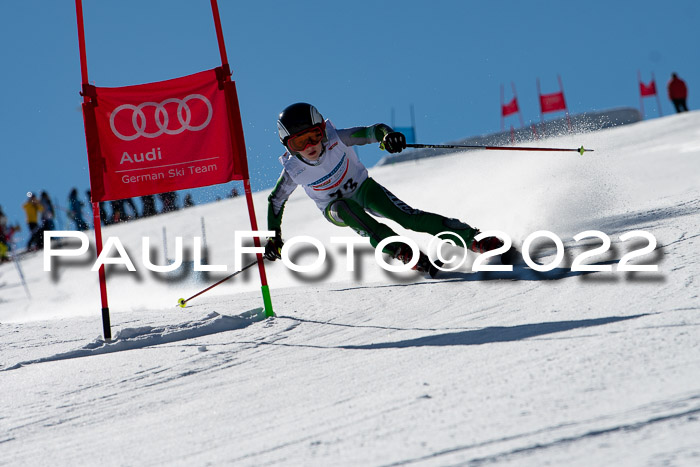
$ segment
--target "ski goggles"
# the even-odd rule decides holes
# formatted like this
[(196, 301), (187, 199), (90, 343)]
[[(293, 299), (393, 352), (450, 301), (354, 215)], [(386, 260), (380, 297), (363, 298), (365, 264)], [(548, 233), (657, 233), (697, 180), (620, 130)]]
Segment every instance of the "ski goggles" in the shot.
[(326, 125), (320, 124), (290, 136), (287, 138), (286, 145), (292, 152), (300, 152), (306, 149), (307, 147), (315, 145), (322, 141), (325, 135), (324, 126)]

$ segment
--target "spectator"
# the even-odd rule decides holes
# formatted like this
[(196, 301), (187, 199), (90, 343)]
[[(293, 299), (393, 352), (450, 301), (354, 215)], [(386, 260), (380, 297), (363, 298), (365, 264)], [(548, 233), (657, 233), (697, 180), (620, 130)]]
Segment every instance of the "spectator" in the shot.
[(3, 211), (0, 205), (0, 263), (12, 260), (7, 254), (11, 248), (12, 237), (15, 231), (19, 230), (19, 225), (15, 226), (7, 226), (7, 219)]
[(188, 193), (185, 197), (183, 203), (183, 207), (186, 208), (194, 206), (195, 204), (192, 198), (192, 195)]
[(83, 218), (82, 212), (82, 208), (84, 204), (78, 197), (78, 193), (77, 188), (73, 188), (69, 195), (69, 211), (68, 213), (75, 223), (76, 229), (81, 231), (86, 230), (89, 228), (87, 224)]
[(41, 219), (42, 219), (42, 229), (47, 230), (54, 230), (55, 228), (54, 217), (55, 219), (55, 212), (54, 207), (52, 201), (50, 197), (46, 191), (42, 191), (40, 198), (40, 201), (43, 208)]
[(40, 202), (42, 206), (43, 210), (41, 211), (41, 215), (42, 223), (40, 229), (39, 240), (42, 246), (44, 242), (44, 231), (50, 231), (55, 230), (55, 226), (54, 222), (55, 214), (54, 207), (51, 199), (46, 191), (42, 191), (40, 198)]
[(0, 263), (12, 260), (7, 253), (11, 250), (12, 238), (15, 232), (20, 230), (20, 225), (7, 226), (6, 222), (6, 218), (0, 216)]
[(9, 250), (9, 241), (6, 240), (5, 235), (2, 228), (0, 226), (0, 263), (7, 262), (5, 261), (10, 261), (10, 257), (7, 254)]
[(123, 200), (124, 202), (124, 206), (128, 205), (132, 212), (132, 214), (130, 215), (126, 215), (126, 219), (128, 220), (132, 219), (136, 219), (140, 216), (139, 215), (137, 208), (132, 198), (127, 198)]
[(127, 217), (124, 208), (124, 200), (111, 200), (110, 204), (112, 212), (112, 215), (110, 223), (116, 223), (126, 221)]
[(164, 193), (160, 193), (159, 196), (163, 205), (162, 209), (162, 213), (173, 211), (178, 209), (177, 204), (177, 194), (174, 192), (166, 192)]
[(237, 188), (234, 187), (231, 191), (230, 196), (230, 198), (234, 198), (239, 196), (239, 192), (238, 192)]
[(685, 82), (676, 75), (675, 71), (671, 76), (671, 80), (669, 81), (667, 86), (668, 90), (668, 95), (674, 106), (677, 113), (688, 111), (688, 108), (686, 103), (687, 95), (687, 87)]
[(43, 247), (40, 240), (41, 236), (41, 230), (38, 225), (39, 215), (43, 210), (43, 208), (40, 202), (32, 192), (27, 192), (27, 201), (22, 205), (25, 212), (30, 238), (27, 244), (27, 250), (34, 251)]
[(143, 208), (142, 213), (142, 217), (148, 217), (157, 214), (155, 203), (155, 199), (154, 195), (146, 195), (141, 197)]

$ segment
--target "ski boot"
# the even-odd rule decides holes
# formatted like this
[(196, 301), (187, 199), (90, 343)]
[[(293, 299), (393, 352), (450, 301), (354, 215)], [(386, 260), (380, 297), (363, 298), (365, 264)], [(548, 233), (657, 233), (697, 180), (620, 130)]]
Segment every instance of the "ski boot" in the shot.
[(504, 245), (503, 241), (496, 237), (485, 237), (478, 241), (473, 240), (469, 248), (472, 251), (478, 253), (483, 253), (499, 248)]
[[(434, 278), (439, 270), (438, 268), (441, 263), (437, 262), (437, 266), (431, 263), (430, 259), (423, 252), (419, 252), (419, 258), (417, 263), (411, 268), (416, 271), (429, 274), (431, 278)], [(413, 252), (409, 245), (403, 244), (397, 248), (394, 258), (405, 264), (409, 263), (413, 257)]]
[[(504, 245), (503, 241), (496, 237), (485, 237), (479, 241), (473, 240), (470, 246), (470, 250), (477, 253), (483, 253), (497, 249)], [(499, 256), (502, 264), (507, 265), (513, 265), (517, 260), (518, 253), (513, 245), (509, 250)]]

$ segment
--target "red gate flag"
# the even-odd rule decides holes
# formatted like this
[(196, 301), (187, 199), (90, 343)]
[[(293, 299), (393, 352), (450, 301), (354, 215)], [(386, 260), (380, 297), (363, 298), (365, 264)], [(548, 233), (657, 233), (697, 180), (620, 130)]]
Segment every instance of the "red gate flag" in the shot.
[(515, 113), (519, 112), (519, 109), (517, 101), (517, 97), (514, 97), (510, 103), (503, 105), (502, 106), (502, 116), (505, 117)]
[(655, 81), (653, 80), (647, 85), (640, 81), (640, 95), (643, 97), (656, 95), (656, 88)]
[[(216, 69), (156, 83), (114, 88), (95, 87), (88, 90), (92, 102), (83, 104), (88, 144), (88, 154), (93, 202), (127, 198), (218, 184), (241, 179), (247, 166), (240, 119), (231, 117), (240, 115), (233, 83), (224, 83)], [(227, 109), (227, 93), (229, 103), (236, 109)], [(228, 88), (229, 94), (224, 91), (225, 84)]]
[(566, 106), (563, 92), (559, 92), (557, 93), (541, 95), (540, 96), (541, 111), (544, 115), (544, 113), (559, 111), (563, 110), (567, 110)]

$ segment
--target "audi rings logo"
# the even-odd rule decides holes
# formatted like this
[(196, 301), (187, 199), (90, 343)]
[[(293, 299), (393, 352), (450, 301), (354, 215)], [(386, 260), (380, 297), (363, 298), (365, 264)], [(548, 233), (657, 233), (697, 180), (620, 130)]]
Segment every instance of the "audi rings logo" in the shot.
[[(213, 116), (213, 110), (210, 101), (201, 94), (190, 94), (183, 99), (169, 98), (160, 103), (152, 102), (145, 102), (137, 106), (130, 104), (124, 104), (116, 108), (110, 116), (110, 126), (113, 133), (121, 140), (130, 141), (134, 140), (141, 136), (148, 138), (155, 138), (163, 134), (176, 135), (186, 130), (197, 131), (204, 129), (210, 122)], [(192, 112), (188, 104), (193, 99), (200, 100), (207, 108), (207, 116), (204, 122), (196, 126), (191, 126)], [(134, 134), (124, 134), (118, 131), (115, 125), (115, 118), (122, 111), (132, 111), (131, 120), (133, 127)], [(180, 126), (174, 129), (169, 128), (170, 116), (165, 106), (169, 104), (177, 104), (176, 116)], [(147, 132), (147, 118), (143, 108), (154, 107), (153, 115), (156, 131)]]

